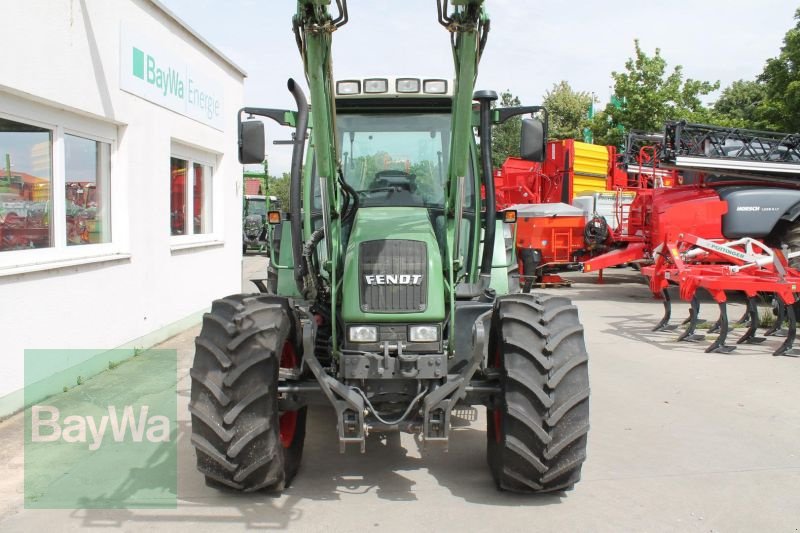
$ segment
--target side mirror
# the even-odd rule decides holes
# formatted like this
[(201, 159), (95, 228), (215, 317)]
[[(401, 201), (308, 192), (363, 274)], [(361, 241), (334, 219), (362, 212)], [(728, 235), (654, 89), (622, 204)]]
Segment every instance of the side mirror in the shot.
[(533, 162), (543, 162), (545, 158), (546, 148), (546, 133), (544, 123), (537, 119), (530, 118), (522, 120), (521, 138), (520, 145), (520, 154), (522, 159)]
[(241, 164), (254, 164), (263, 163), (265, 156), (265, 134), (264, 125), (261, 121), (251, 120), (252, 121), (240, 122), (239, 129), (239, 144), (238, 159)]

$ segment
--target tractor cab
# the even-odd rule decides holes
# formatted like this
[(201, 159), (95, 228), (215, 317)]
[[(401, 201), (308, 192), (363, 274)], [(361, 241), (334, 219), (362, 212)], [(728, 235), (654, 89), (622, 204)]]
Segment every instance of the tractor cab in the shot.
[[(342, 220), (342, 241), (344, 249), (343, 279), (346, 286), (358, 287), (357, 294), (343, 300), (341, 315), (346, 328), (342, 340), (345, 349), (391, 354), (416, 353), (446, 354), (443, 332), (448, 326), (448, 286), (446, 282), (447, 210), (446, 202), (448, 157), (450, 153), (452, 121), (452, 83), (444, 79), (415, 77), (372, 78), (339, 80), (336, 84), (336, 144), (341, 165), (341, 183), (356, 204), (353, 216)], [(480, 199), (476, 194), (475, 147), (471, 146), (463, 190), (459, 254), (463, 258), (456, 276), (459, 281), (468, 281), (479, 251), (480, 229), (475, 216), (481, 212)], [(308, 182), (313, 200), (312, 225), (316, 228), (323, 226), (323, 216), (319, 176), (315, 174)], [(352, 373), (351, 378), (377, 377), (380, 365), (375, 365), (375, 375)], [(305, 165), (317, 171), (312, 152)], [(441, 374), (446, 359), (438, 359), (438, 369)], [(410, 371), (420, 372), (416, 362)], [(433, 375), (433, 367), (422, 370)], [(316, 249), (324, 254), (325, 245)]]

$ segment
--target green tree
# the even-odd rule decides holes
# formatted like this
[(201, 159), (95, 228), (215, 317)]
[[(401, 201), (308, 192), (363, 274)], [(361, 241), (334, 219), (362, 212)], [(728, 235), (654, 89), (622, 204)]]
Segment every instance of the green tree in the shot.
[(778, 57), (769, 59), (763, 72), (757, 79), (765, 85), (766, 99), (761, 107), (764, 117), (778, 129), (787, 132), (800, 132), (800, 8), (798, 8), (794, 17), (797, 22), (794, 27), (787, 32), (784, 39), (784, 44)]
[(713, 109), (715, 113), (714, 123), (734, 127), (757, 129), (774, 129), (774, 125), (764, 118), (763, 108), (766, 97), (766, 90), (765, 85), (757, 81), (739, 80), (734, 82), (723, 90), (719, 98), (714, 104)]
[[(495, 168), (500, 167), (505, 160), (509, 157), (519, 157), (521, 124), (521, 117), (517, 116), (508, 120), (504, 123), (494, 127), (492, 133), (492, 163)], [(520, 99), (507, 90), (501, 93), (499, 107), (515, 107), (521, 105)]]
[(269, 188), (266, 195), (277, 197), (281, 203), (281, 210), (288, 212), (290, 204), (289, 201), (290, 175), (284, 172), (281, 178), (274, 177), (270, 177), (269, 182)]
[(589, 125), (588, 112), (594, 98), (587, 92), (580, 92), (573, 90), (567, 81), (562, 81), (553, 85), (552, 89), (546, 92), (543, 102), (544, 107), (549, 111), (549, 127), (548, 138), (557, 140), (566, 139), (583, 139), (583, 129)]
[(603, 112), (597, 114), (593, 122), (593, 132), (596, 142), (608, 144), (620, 144), (623, 135), (620, 126), (626, 130), (661, 131), (666, 120), (671, 119), (684, 119), (694, 122), (709, 122), (713, 115), (713, 111), (704, 105), (701, 98), (719, 88), (719, 82), (712, 83), (688, 78), (684, 79), (683, 69), (679, 64), (669, 72), (667, 62), (661, 55), (660, 49), (656, 49), (654, 55), (650, 56), (640, 47), (639, 41), (635, 40), (635, 57), (627, 59), (624, 72), (612, 72), (616, 102), (609, 103)]

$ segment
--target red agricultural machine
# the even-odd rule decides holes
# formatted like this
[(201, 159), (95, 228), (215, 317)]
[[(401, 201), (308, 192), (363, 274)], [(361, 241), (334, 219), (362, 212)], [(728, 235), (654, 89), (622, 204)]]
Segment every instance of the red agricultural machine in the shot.
[[(670, 322), (671, 302), (668, 287), (677, 285), (681, 299), (691, 302), (686, 328), (678, 340), (694, 342), (704, 339), (696, 331), (699, 319), (698, 290), (703, 289), (719, 304), (720, 316), (709, 331), (720, 333), (707, 352), (728, 353), (736, 347), (726, 344), (729, 327), (726, 306), (728, 294), (736, 291), (747, 296), (747, 314), (738, 321), (750, 326), (737, 343), (761, 344), (766, 339), (755, 336), (759, 325), (758, 307), (759, 297), (772, 297), (777, 315), (776, 324), (765, 333), (787, 337), (773, 355), (800, 355), (793, 347), (796, 334), (795, 304), (798, 300), (800, 281), (800, 234), (800, 135), (753, 131), (669, 121), (666, 126), (663, 146), (653, 153), (657, 168), (680, 171), (673, 188), (640, 189), (621, 223), (625, 245), (613, 251), (590, 259), (583, 263), (583, 271), (587, 272), (633, 261), (651, 263), (641, 270), (649, 279), (652, 292), (664, 298), (665, 314), (653, 331), (677, 329)], [(788, 321), (788, 329), (783, 329), (784, 319)]]
[(516, 158), (508, 158), (494, 174), (497, 210), (515, 209), (517, 213), (516, 255), (519, 260), (520, 279), (530, 285), (534, 280), (545, 283), (562, 282), (561, 278), (549, 274), (576, 266), (576, 253), (585, 248), (584, 232), (587, 226), (586, 215), (581, 209), (570, 205), (575, 195), (589, 195), (606, 190), (609, 172), (613, 166), (615, 151), (613, 147), (598, 146), (570, 140), (547, 142), (545, 160), (540, 163), (533, 163)]
[[(519, 264), (520, 279), (527, 292), (533, 284), (567, 284), (557, 273), (581, 268), (581, 262), (616, 249), (625, 248), (631, 240), (638, 241), (638, 237), (630, 238), (626, 224), (631, 205), (638, 191), (673, 185), (678, 182), (678, 171), (659, 168), (658, 159), (664, 136), (633, 133), (628, 136), (625, 152), (618, 154), (616, 147), (592, 145), (571, 140), (551, 141), (547, 144), (546, 159), (541, 163), (532, 163), (511, 157), (495, 172), (496, 204), (498, 210), (513, 209), (518, 213), (515, 248)], [(640, 258), (632, 248), (630, 252), (636, 258)]]

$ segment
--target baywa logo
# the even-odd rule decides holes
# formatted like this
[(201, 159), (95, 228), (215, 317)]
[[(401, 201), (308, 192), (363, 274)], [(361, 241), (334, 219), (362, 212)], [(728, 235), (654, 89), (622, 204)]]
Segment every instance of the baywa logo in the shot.
[(132, 47), (133, 60), (132, 65), (133, 75), (145, 82), (157, 88), (164, 97), (170, 96), (184, 101), (187, 105), (195, 108), (209, 119), (220, 116), (221, 111), (221, 103), (218, 98), (202, 89), (196, 81), (190, 76), (171, 65), (165, 67), (158, 63), (155, 57), (136, 47)]
[(31, 408), (31, 424), (32, 428), (31, 441), (35, 443), (62, 441), (68, 443), (83, 443), (88, 445), (88, 449), (93, 451), (99, 449), (110, 429), (113, 442), (143, 442), (143, 439), (151, 443), (170, 442), (170, 421), (167, 416), (159, 415), (149, 416), (149, 406), (140, 406), (137, 417), (133, 406), (125, 406), (120, 417), (116, 407), (108, 405), (107, 414), (98, 419), (94, 416), (68, 415), (61, 420), (61, 412), (56, 406), (36, 405)]
[(170, 66), (165, 70), (158, 66), (154, 57), (135, 47), (133, 49), (133, 75), (160, 89), (163, 96), (170, 94), (176, 96), (181, 99), (185, 99), (185, 84), (180, 73), (175, 69)]

